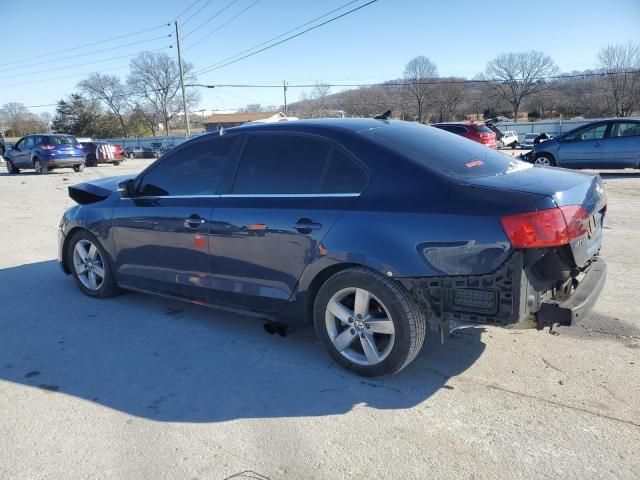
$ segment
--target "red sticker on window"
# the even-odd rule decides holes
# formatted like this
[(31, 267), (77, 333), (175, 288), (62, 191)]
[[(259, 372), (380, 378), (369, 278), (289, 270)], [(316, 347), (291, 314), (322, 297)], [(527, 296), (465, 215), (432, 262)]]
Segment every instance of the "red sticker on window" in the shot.
[(470, 162), (465, 163), (465, 165), (467, 168), (471, 168), (481, 166), (484, 164), (483, 161), (479, 160), (475, 160)]

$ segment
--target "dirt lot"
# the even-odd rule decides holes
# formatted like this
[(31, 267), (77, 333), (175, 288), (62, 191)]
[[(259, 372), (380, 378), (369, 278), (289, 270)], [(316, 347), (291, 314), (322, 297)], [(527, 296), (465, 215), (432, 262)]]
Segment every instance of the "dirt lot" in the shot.
[(83, 180), (140, 170), (148, 162), (134, 159), (119, 167), (103, 166), (77, 174), (65, 170), (43, 177), (29, 173), (0, 177), (0, 479), (143, 478), (222, 479), (248, 469), (272, 479), (385, 478), (487, 478), (640, 479), (640, 173), (631, 171), (603, 173), (610, 199), (603, 255), (609, 265), (609, 280), (592, 316), (577, 326), (560, 330), (559, 336), (537, 331), (467, 330), (456, 334), (442, 345), (432, 336), (416, 361), (395, 378), (367, 381), (338, 369), (307, 330), (297, 330), (286, 338), (266, 335), (258, 321), (141, 294), (126, 293), (110, 300), (94, 300), (82, 295), (71, 280), (60, 272), (56, 262), (56, 230), (63, 211), (73, 203), (66, 195), (66, 186)]

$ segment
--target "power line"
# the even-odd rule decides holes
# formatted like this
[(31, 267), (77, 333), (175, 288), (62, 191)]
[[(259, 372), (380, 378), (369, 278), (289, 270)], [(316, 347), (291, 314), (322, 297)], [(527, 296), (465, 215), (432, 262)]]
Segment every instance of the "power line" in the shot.
[(127, 47), (137, 45), (171, 37), (172, 33), (167, 35), (165, 35), (149, 39), (116, 46), (107, 48), (74, 55), (70, 56), (57, 58), (49, 60), (42, 61), (31, 64), (23, 65), (16, 67), (11, 70), (26, 68), (33, 66), (38, 65), (76, 58), (84, 56), (91, 55), (98, 53), (102, 53)]
[(165, 28), (171, 24), (163, 24), (158, 26), (134, 32), (127, 34), (114, 37), (103, 40), (82, 45), (75, 47), (68, 48), (31, 57), (23, 58), (23, 59), (10, 62), (4, 64), (0, 64), (0, 67), (2, 67), (19, 63), (30, 60), (46, 57), (60, 53), (65, 53), (73, 50), (77, 50), (85, 48), (96, 45), (102, 44), (116, 40), (133, 36), (162, 28)]
[(214, 0), (209, 0), (203, 5), (186, 20), (180, 25), (184, 26), (185, 25), (197, 15), (213, 1)]
[(184, 49), (186, 51), (196, 46), (215, 33), (219, 31), (227, 25), (243, 14), (248, 10), (261, 1), (259, 0), (253, 0), (255, 1), (225, 22), (223, 23), (217, 28), (210, 32), (199, 40)]
[[(505, 83), (498, 79), (475, 79), (443, 80), (435, 79), (433, 80), (417, 82), (390, 82), (368, 83), (333, 83), (321, 82), (310, 84), (293, 84), (287, 83), (287, 88), (312, 88), (317, 86), (338, 87), (349, 87), (353, 88), (364, 87), (381, 87), (396, 86), (421, 85), (471, 84)], [(640, 70), (630, 70), (618, 72), (593, 72), (578, 74), (571, 74), (537, 77), (534, 80), (557, 80), (588, 77), (613, 75), (632, 74), (640, 73)], [(218, 88), (276, 88), (281, 89), (283, 84), (214, 84), (213, 87)], [(515, 82), (520, 82), (525, 80), (520, 78), (509, 80)]]
[(172, 19), (172, 23), (176, 21), (189, 10), (197, 3), (201, 0), (195, 0), (195, 1), (191, 3), (191, 4), (175, 17)]
[(228, 4), (221, 9), (217, 11), (217, 12), (202, 23), (200, 25), (183, 36), (183, 39), (185, 39), (195, 32), (201, 28), (209, 22), (217, 17), (222, 13), (239, 1), (240, 0), (231, 0)]
[[(0, 80), (14, 78), (29, 75), (39, 74), (40, 73), (60, 70), (93, 64), (100, 63), (123, 58), (130, 57), (137, 55), (139, 52), (130, 54), (124, 55), (98, 60), (60, 67), (52, 68), (46, 70), (42, 70), (30, 72), (27, 72), (19, 74), (2, 77), (0, 77)], [(171, 47), (164, 47), (166, 48), (172, 48)]]
[(311, 20), (306, 22), (272, 38), (250, 48), (242, 51), (225, 59), (210, 65), (195, 74), (206, 73), (219, 65), (242, 55), (246, 53), (268, 44), (304, 27), (314, 23), (319, 20), (360, 1), (361, 0), (352, 0), (337, 8), (323, 14)]

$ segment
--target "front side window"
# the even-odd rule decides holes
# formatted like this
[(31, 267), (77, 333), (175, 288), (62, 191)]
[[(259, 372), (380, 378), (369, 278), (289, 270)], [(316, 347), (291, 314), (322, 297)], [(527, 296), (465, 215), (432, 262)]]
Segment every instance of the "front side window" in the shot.
[(235, 137), (222, 137), (196, 143), (176, 151), (144, 175), (138, 187), (138, 196), (187, 196), (210, 195), (215, 194), (223, 171), (239, 137)]
[(579, 130), (574, 133), (567, 136), (565, 140), (572, 141), (599, 140), (603, 138), (605, 134), (607, 128), (607, 124), (601, 124), (589, 127)]
[(640, 123), (634, 122), (615, 122), (612, 127), (610, 138), (636, 136), (640, 136)]
[(233, 187), (233, 194), (310, 194), (319, 192), (322, 177), (331, 147), (328, 143), (317, 139), (303, 136), (283, 135), (257, 135), (249, 138), (242, 157)]

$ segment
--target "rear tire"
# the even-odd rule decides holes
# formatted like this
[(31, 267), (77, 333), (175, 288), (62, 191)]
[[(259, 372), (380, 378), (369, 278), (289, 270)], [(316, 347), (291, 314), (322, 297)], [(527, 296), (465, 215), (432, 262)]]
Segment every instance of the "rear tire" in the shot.
[(128, 156), (128, 158), (133, 159), (135, 158), (135, 154), (133, 153), (129, 153)]
[(40, 159), (34, 159), (33, 163), (36, 173), (40, 175), (46, 175), (48, 172), (48, 167), (42, 163)]
[(516, 141), (517, 142), (513, 142), (511, 145), (511, 149), (516, 149), (518, 146), (518, 142)]
[(555, 166), (556, 164), (555, 160), (551, 155), (545, 154), (541, 154), (536, 157), (534, 161), (534, 165), (541, 166)]
[(71, 272), (76, 283), (82, 292), (91, 297), (98, 298), (106, 298), (112, 296), (117, 290), (112, 270), (107, 253), (99, 242), (92, 234), (85, 230), (81, 230), (74, 234), (68, 243), (66, 255), (67, 265)]
[(337, 273), (328, 279), (319, 290), (314, 303), (314, 323), (317, 336), (337, 363), (359, 375), (373, 377), (395, 374), (408, 365), (418, 354), (424, 342), (426, 331), (426, 322), (423, 314), (404, 290), (394, 281), (365, 268), (351, 268)]
[(84, 164), (78, 164), (80, 165), (75, 165), (73, 168), (74, 172), (82, 172), (84, 170), (85, 166)]
[(120, 161), (116, 161), (114, 162), (113, 163), (114, 166), (118, 166), (122, 163)]

